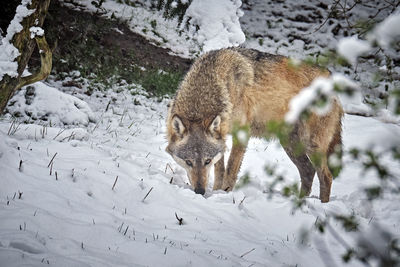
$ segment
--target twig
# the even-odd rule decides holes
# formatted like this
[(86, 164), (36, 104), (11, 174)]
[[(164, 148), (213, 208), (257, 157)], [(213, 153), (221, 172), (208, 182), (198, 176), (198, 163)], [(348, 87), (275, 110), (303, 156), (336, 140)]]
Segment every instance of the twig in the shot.
[(67, 129), (60, 129), (60, 131), (58, 133), (53, 139), (54, 140)]
[(169, 163), (167, 163), (165, 169), (165, 174), (167, 170), (167, 167), (169, 167), (173, 174), (175, 174), (172, 168)]
[(151, 187), (147, 194), (145, 196), (142, 200), (143, 203), (147, 197), (153, 189), (153, 187)]
[(175, 211), (175, 216), (178, 221), (179, 225), (182, 225), (183, 223), (183, 218), (179, 218), (176, 212)]
[(71, 139), (71, 138), (75, 138), (75, 132), (72, 132), (68, 139), (68, 143)]
[(244, 196), (244, 197), (239, 204), (239, 206), (241, 206), (246, 198), (246, 196)]
[(118, 176), (116, 176), (116, 178), (112, 187), (112, 189), (113, 191), (118, 180)]
[(331, 17), (333, 13), (334, 9), (335, 11), (337, 6), (340, 2), (340, 0), (337, 0), (333, 6), (330, 10), (330, 11), (327, 17), (321, 25), (313, 32), (310, 34), (313, 34), (320, 30), (326, 23)]
[(75, 132), (72, 132), (71, 135), (67, 136), (60, 140), (60, 142), (62, 142), (66, 140), (67, 139), (68, 139), (68, 143), (71, 139), (72, 138), (76, 137), (75, 136)]
[(372, 117), (372, 114), (368, 114), (360, 112), (354, 111), (349, 111), (345, 112), (346, 114), (351, 115), (365, 117)]
[(58, 152), (56, 152), (49, 163), (47, 167), (49, 168), (52, 163)]
[(241, 255), (240, 258), (242, 258), (248, 254), (255, 250), (255, 248), (254, 248), (250, 250)]
[(129, 228), (129, 224), (126, 228), (125, 232), (124, 233), (124, 237), (126, 235)]
[(111, 103), (111, 100), (110, 100), (107, 105), (105, 111), (106, 112), (107, 112)]
[(52, 161), (50, 168), (50, 177), (52, 175), (53, 163)]
[(20, 159), (19, 166), (19, 171), (22, 172), (22, 165), (23, 161), (21, 160)]
[(124, 222), (122, 222), (122, 223), (118, 228), (118, 232), (121, 232), (122, 228), (124, 224)]

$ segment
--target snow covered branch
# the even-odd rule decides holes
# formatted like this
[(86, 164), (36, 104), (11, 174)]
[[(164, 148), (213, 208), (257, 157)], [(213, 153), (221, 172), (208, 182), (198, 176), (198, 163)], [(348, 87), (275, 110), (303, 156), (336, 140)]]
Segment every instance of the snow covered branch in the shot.
[[(23, 0), (17, 8), (13, 19), (8, 27), (6, 37), (1, 39), (0, 50), (0, 114), (5, 108), (8, 101), (15, 91), (23, 86), (46, 78), (50, 71), (52, 66), (51, 61), (52, 53), (43, 35), (43, 32), (40, 27), (42, 26), (51, 0)], [(40, 71), (36, 74), (26, 77), (21, 77), (26, 67), (34, 49), (33, 37), (41, 53), (41, 59), (42, 65)]]
[[(334, 90), (344, 91), (349, 89), (353, 91), (358, 88), (357, 84), (342, 75), (338, 74), (335, 74), (330, 77), (326, 78), (320, 77), (314, 80), (310, 86), (305, 88), (289, 102), (289, 110), (285, 117), (285, 121), (290, 124), (295, 123), (300, 117), (303, 113), (310, 109), (318, 114), (323, 115), (327, 113), (330, 109), (330, 104), (335, 95)], [(322, 99), (324, 99), (323, 103), (317, 102)]]
[[(383, 116), (395, 121), (392, 117), (398, 115), (395, 110), (398, 110), (398, 97), (394, 96), (389, 100), (386, 109), (394, 115), (386, 114), (382, 111), (376, 112), (369, 107), (362, 103), (359, 87), (356, 83), (347, 78), (342, 75), (335, 74), (328, 78), (317, 78), (309, 87), (305, 88), (290, 102), (289, 111), (285, 117), (285, 121), (290, 124), (298, 120), (301, 115), (309, 110), (313, 111), (319, 114), (325, 114), (329, 109), (333, 96), (335, 97), (334, 91), (345, 93), (340, 95), (345, 111), (355, 114), (361, 114), (366, 115), (377, 114), (382, 117)], [(360, 39), (356, 36), (347, 37), (340, 40), (337, 46), (337, 54), (342, 57), (353, 66), (357, 66), (357, 61), (359, 56), (369, 53), (376, 47), (386, 51), (387, 54), (393, 54), (393, 58), (398, 57), (396, 44), (400, 39), (400, 31), (398, 26), (400, 21), (400, 13), (394, 13), (376, 26), (367, 36), (366, 40)], [(334, 60), (338, 58), (332, 58), (328, 60)], [(354, 106), (354, 102), (359, 102)]]

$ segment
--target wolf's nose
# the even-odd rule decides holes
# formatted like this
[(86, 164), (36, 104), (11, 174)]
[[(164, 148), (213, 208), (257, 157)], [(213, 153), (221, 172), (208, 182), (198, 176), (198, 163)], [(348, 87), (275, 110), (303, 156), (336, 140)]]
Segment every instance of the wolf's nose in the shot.
[(194, 190), (196, 194), (199, 194), (204, 195), (205, 191), (205, 189), (201, 188), (195, 188), (195, 190)]

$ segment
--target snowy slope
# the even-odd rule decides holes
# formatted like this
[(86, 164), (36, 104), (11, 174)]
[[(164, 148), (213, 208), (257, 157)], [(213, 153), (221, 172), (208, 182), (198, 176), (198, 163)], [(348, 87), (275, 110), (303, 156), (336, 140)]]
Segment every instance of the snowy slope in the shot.
[[(200, 53), (225, 47), (236, 46), (244, 42), (245, 38), (244, 34), (241, 29), (239, 18), (244, 13), (240, 10), (241, 0), (221, 0), (217, 1), (207, 0), (192, 0), (183, 17), (181, 22), (175, 17), (167, 19), (163, 16), (164, 10), (158, 10), (154, 1), (142, 1), (138, 3), (130, 3), (130, 1), (109, 0), (102, 2), (100, 9), (93, 4), (94, 1), (86, 0), (77, 0), (75, 1), (61, 1), (66, 6), (70, 8), (80, 9), (94, 13), (99, 13), (109, 18), (118, 18), (126, 22), (129, 28), (134, 32), (144, 36), (148, 40), (156, 45), (170, 49), (172, 53), (176, 54), (182, 57), (192, 58), (198, 56)], [(170, 6), (177, 6), (177, 2), (174, 1)], [(186, 4), (188, 1), (178, 1)], [(165, 4), (164, 0), (160, 2)]]
[[(152, 43), (170, 49), (172, 53), (180, 56), (194, 58), (207, 51), (225, 47), (241, 45), (248, 48), (253, 48), (270, 53), (283, 55), (298, 60), (310, 59), (337, 49), (339, 42), (346, 37), (350, 40), (358, 39), (376, 39), (384, 50), (380, 51), (375, 45), (372, 50), (364, 41), (364, 49), (360, 50), (360, 40), (355, 47), (347, 45), (338, 51), (341, 56), (354, 55), (348, 58), (354, 67), (342, 66), (330, 66), (330, 71), (340, 73), (357, 82), (361, 88), (358, 103), (346, 102), (344, 106), (346, 112), (368, 115), (377, 114), (383, 119), (398, 123), (399, 119), (389, 115), (385, 108), (378, 113), (360, 101), (378, 104), (387, 108), (383, 98), (400, 86), (400, 66), (388, 58), (398, 59), (398, 51), (385, 48), (387, 43), (398, 34), (396, 24), (399, 18), (388, 19), (385, 23), (376, 24), (374, 30), (367, 34), (364, 28), (357, 26), (382, 22), (397, 7), (395, 14), (400, 12), (397, 4), (393, 1), (374, 0), (363, 2), (353, 0), (345, 1), (318, 0), (302, 1), (227, 0), (215, 1), (201, 0), (192, 1), (183, 18), (182, 24), (176, 17), (168, 19), (163, 18), (163, 10), (158, 10), (154, 1), (142, 1), (129, 4), (116, 0), (104, 1), (99, 9), (89, 0), (77, 0), (75, 1), (62, 1), (66, 7), (78, 9), (125, 21), (131, 30), (142, 35)], [(371, 55), (360, 60), (355, 64), (356, 54)], [(171, 1), (175, 3), (187, 3), (187, 1)]]
[[(302, 240), (301, 229), (313, 229), (316, 218), (337, 211), (361, 215), (361, 228), (369, 229), (377, 221), (399, 238), (400, 208), (389, 193), (374, 206), (366, 206), (362, 187), (375, 182), (375, 173), (360, 174), (361, 165), (349, 158), (345, 158), (346, 167), (333, 185), (331, 202), (322, 205), (315, 196), (319, 192), (317, 178), (314, 182), (312, 197), (307, 199), (308, 205), (302, 210), (292, 214), (292, 204), (277, 191), (270, 200), (264, 191), (271, 178), (262, 170), (265, 164), (277, 164), (279, 172), (284, 173), (288, 181), (298, 181), (297, 171), (277, 143), (255, 140), (251, 141), (240, 174), (250, 173), (252, 179), (250, 185), (228, 193), (208, 191), (206, 198), (196, 194), (188, 187), (186, 175), (173, 161), (165, 151), (165, 127), (166, 101), (159, 103), (140, 95), (133, 95), (119, 87), (104, 93), (95, 92), (90, 98), (77, 88), (69, 88), (69, 93), (88, 103), (98, 122), (83, 128), (70, 127), (62, 133), (60, 126), (45, 127), (34, 124), (22, 124), (8, 135), (11, 124), (7, 117), (0, 121), (0, 167), (2, 184), (0, 188), (0, 266), (41, 266), (45, 263), (54, 266), (293, 266), (321, 266), (329, 253), (336, 264), (341, 265), (340, 255), (345, 251), (332, 236), (315, 234), (308, 240)], [(344, 120), (344, 143), (346, 149), (355, 145), (365, 148), (373, 144), (383, 149), (381, 142), (373, 142), (377, 136), (392, 138), (400, 135), (400, 127), (380, 122), (372, 118), (346, 116)], [(391, 170), (400, 175), (400, 167), (388, 161)], [(184, 220), (180, 226), (174, 213)], [(344, 231), (335, 225), (340, 234)], [(59, 83), (52, 84), (63, 89)], [(354, 261), (350, 266), (359, 266)], [(118, 179), (112, 190), (117, 175)]]

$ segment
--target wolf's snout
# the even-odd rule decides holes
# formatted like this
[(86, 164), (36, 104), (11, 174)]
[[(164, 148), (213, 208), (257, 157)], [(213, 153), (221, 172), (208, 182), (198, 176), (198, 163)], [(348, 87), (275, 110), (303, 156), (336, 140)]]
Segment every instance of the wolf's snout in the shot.
[(195, 188), (194, 190), (196, 194), (199, 194), (204, 195), (205, 193), (205, 189), (203, 188)]

